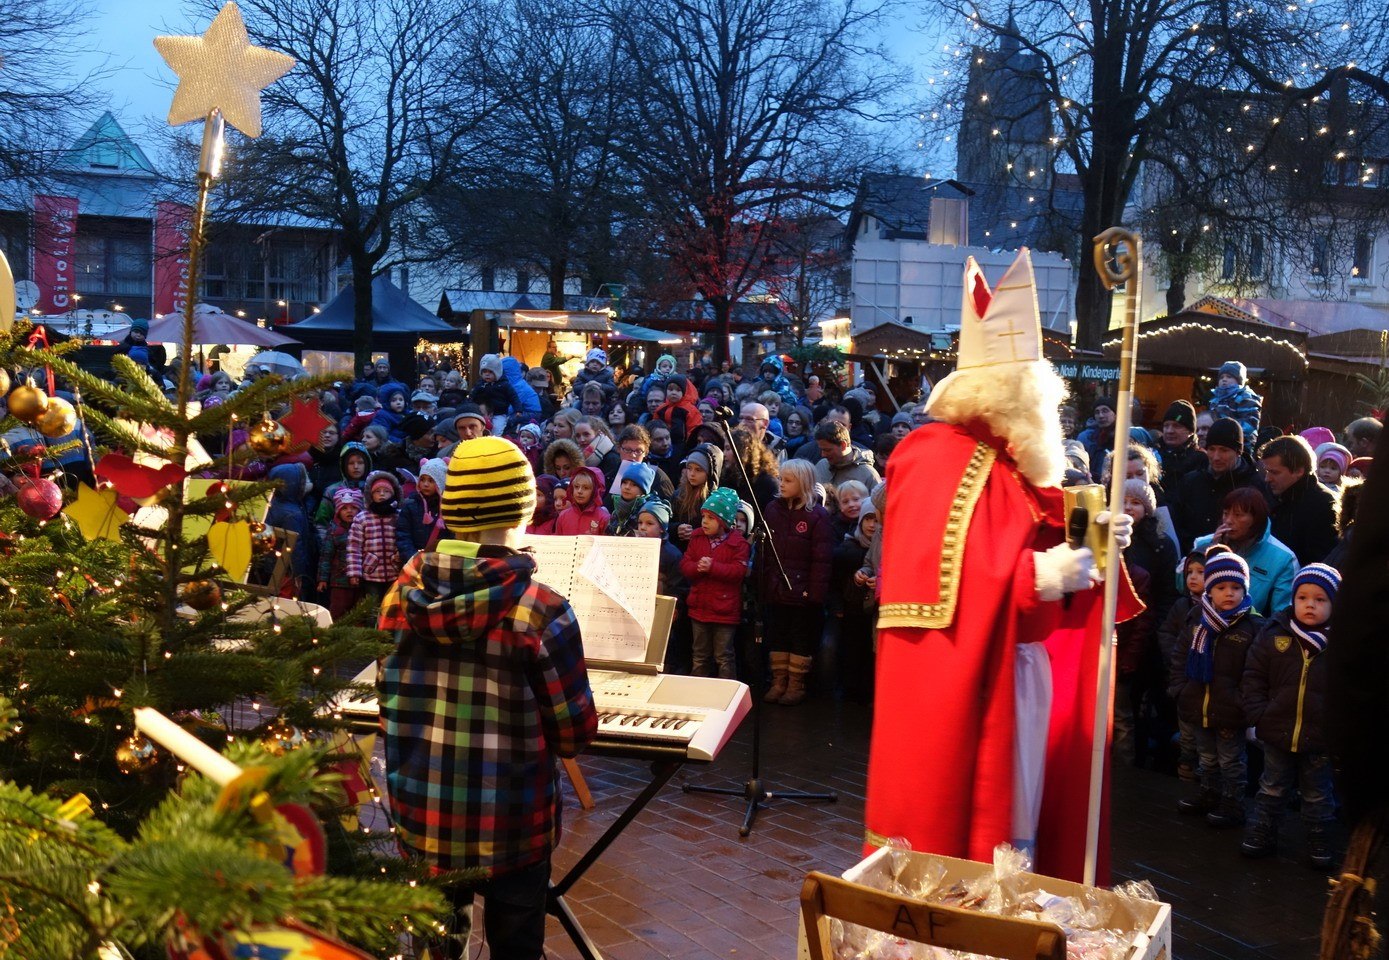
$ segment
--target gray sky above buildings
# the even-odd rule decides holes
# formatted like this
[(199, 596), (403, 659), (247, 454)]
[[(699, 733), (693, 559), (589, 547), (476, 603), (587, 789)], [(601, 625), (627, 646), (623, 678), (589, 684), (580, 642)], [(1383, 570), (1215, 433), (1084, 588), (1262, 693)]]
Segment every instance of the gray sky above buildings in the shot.
[[(157, 133), (163, 126), (172, 97), (174, 77), (153, 48), (153, 37), (166, 33), (198, 33), (206, 28), (207, 18), (193, 19), (192, 6), (183, 0), (91, 0), (92, 22), (87, 41), (88, 51), (77, 54), (75, 65), (79, 70), (102, 70), (107, 74), (98, 81), (110, 94), (110, 107), (126, 130), (158, 162)], [(884, 29), (882, 38), (891, 55), (921, 79), (933, 64), (941, 43), (937, 33), (924, 27), (925, 13), (920, 5), (908, 2)], [(910, 151), (916, 130), (903, 130), (892, 135), (902, 141), (904, 154)], [(914, 167), (911, 156), (904, 156), (903, 162)]]

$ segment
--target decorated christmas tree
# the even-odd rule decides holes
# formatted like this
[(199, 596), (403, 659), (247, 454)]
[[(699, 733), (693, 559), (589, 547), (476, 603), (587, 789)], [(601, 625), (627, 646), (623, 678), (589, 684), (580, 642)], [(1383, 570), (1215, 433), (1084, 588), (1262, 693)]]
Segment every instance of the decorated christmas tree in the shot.
[[(113, 358), (114, 382), (80, 368), (64, 348), (40, 348), (23, 324), (0, 336), (0, 380), (29, 371), (8, 395), (8, 428), (17, 420), (30, 427), (39, 442), (7, 453), (16, 491), (0, 501), (0, 852), (0, 956), (57, 958), (188, 956), (359, 956), (345, 947), (315, 943), (322, 930), (388, 955), (399, 955), (404, 931), (436, 925), (441, 901), (434, 891), (405, 878), (410, 868), (357, 824), (355, 805), (378, 799), (361, 749), (332, 707), (339, 698), (364, 693), (349, 681), (359, 667), (389, 651), (389, 639), (362, 616), (335, 624), (314, 609), (246, 583), (253, 566), (283, 567), (293, 539), (261, 522), (274, 484), (242, 479), (245, 460), (289, 455), (319, 442), (318, 381), (263, 377), (216, 406), (193, 401), (194, 309), (184, 311), (177, 384), (171, 399), (142, 366), (124, 355)], [(196, 290), (207, 203), (220, 160), (223, 114), (246, 135), (259, 134), (258, 91), (290, 67), (289, 58), (250, 46), (236, 6), (228, 3), (202, 37), (159, 38), (158, 47), (181, 77), (170, 122), (205, 119), (201, 184), (190, 245), (190, 288)], [(76, 482), (66, 495), (44, 471), (71, 444), (82, 445), (95, 482)], [(209, 780), (197, 772), (234, 769), (213, 748), (233, 756), (246, 771)]]

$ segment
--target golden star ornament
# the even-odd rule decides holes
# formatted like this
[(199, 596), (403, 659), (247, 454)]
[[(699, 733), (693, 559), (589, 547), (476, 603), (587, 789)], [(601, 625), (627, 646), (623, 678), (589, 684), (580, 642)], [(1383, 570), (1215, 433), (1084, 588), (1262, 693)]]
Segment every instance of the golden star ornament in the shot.
[(279, 52), (251, 45), (243, 19), (236, 4), (228, 1), (221, 9), (202, 36), (161, 36), (153, 40), (157, 50), (179, 79), (167, 122), (173, 126), (205, 118), (214, 109), (220, 109), (226, 122), (250, 138), (258, 137), (262, 133), (260, 91), (290, 71), (295, 62), (294, 58)]

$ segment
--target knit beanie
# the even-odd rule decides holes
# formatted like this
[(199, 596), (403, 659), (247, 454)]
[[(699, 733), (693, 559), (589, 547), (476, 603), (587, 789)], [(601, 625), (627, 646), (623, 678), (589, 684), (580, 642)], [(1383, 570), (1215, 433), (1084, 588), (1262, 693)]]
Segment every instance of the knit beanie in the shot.
[(1214, 446), (1221, 446), (1238, 452), (1242, 450), (1244, 445), (1243, 431), (1239, 422), (1232, 418), (1222, 417), (1214, 422), (1208, 430), (1206, 442), (1207, 448)]
[(1125, 479), (1123, 491), (1125, 498), (1132, 498), (1143, 503), (1146, 511), (1146, 516), (1156, 516), (1157, 509), (1156, 496), (1149, 482), (1140, 477)]
[(1336, 442), (1336, 437), (1330, 429), (1322, 426), (1315, 426), (1302, 431), (1300, 435), (1314, 448), (1318, 448), (1326, 444)]
[(333, 497), (334, 513), (345, 505), (354, 505), (360, 508), (364, 506), (364, 498), (360, 489), (343, 486), (338, 488)]
[(503, 374), (501, 357), (496, 354), (486, 354), (480, 360), (479, 366), (481, 371), (491, 371), (499, 380)]
[(601, 348), (593, 347), (585, 354), (585, 363), (591, 362), (596, 360), (606, 366), (608, 363), (608, 357), (605, 351)]
[(1179, 399), (1172, 402), (1163, 417), (1163, 423), (1171, 421), (1176, 423), (1190, 431), (1195, 432), (1195, 409), (1189, 401), (1183, 399)]
[(734, 526), (738, 512), (740, 500), (735, 492), (731, 488), (722, 487), (715, 490), (706, 498), (701, 507), (701, 511), (713, 514), (729, 528)]
[(901, 411), (893, 416), (890, 425), (895, 426), (899, 424), (907, 425), (909, 428), (914, 426), (911, 413), (907, 411)]
[(645, 501), (640, 508), (639, 514), (650, 514), (660, 526), (663, 531), (667, 530), (671, 517), (671, 507), (664, 501), (656, 498), (652, 498)]
[(1217, 377), (1227, 374), (1235, 378), (1239, 385), (1244, 386), (1247, 380), (1247, 369), (1243, 363), (1236, 361), (1228, 361), (1221, 364), (1218, 371)]
[(131, 331), (139, 331), (147, 334), (150, 327), (150, 320), (142, 318), (137, 318), (131, 322), (130, 327)]
[(1347, 472), (1354, 470), (1358, 470), (1366, 480), (1368, 478), (1373, 462), (1374, 457), (1360, 457), (1351, 461), (1347, 468)]
[(420, 475), (429, 477), (434, 480), (440, 493), (444, 490), (447, 481), (448, 471), (448, 464), (440, 458), (431, 458), (421, 462), (420, 469)]
[(627, 464), (621, 475), (622, 480), (630, 480), (637, 484), (643, 495), (649, 494), (655, 479), (655, 468), (645, 463)]
[(465, 534), (486, 530), (519, 527), (529, 523), (534, 512), (536, 495), (531, 465), (519, 448), (509, 441), (498, 437), (480, 437), (458, 443), (449, 462), (440, 511), (445, 527), (454, 534)]
[(453, 418), (454, 425), (460, 420), (466, 418), (470, 418), (478, 420), (486, 428), (490, 426), (478, 405), (470, 401), (465, 401), (459, 405)]
[(705, 469), (711, 480), (717, 483), (720, 477), (722, 469), (722, 451), (706, 443), (702, 443), (688, 452), (681, 462), (682, 466), (686, 463), (694, 462)]
[(150, 354), (148, 348), (143, 346), (135, 346), (130, 349), (128, 353), (129, 358), (134, 362), (142, 366), (148, 366), (150, 361)]
[(403, 434), (412, 441), (417, 441), (432, 430), (435, 422), (433, 417), (418, 413), (411, 413), (404, 416), (401, 421), (399, 427)]
[(543, 430), (538, 424), (532, 423), (522, 424), (517, 430), (518, 434), (531, 434), (537, 442), (543, 440)]
[(1330, 459), (1337, 464), (1339, 470), (1343, 475), (1348, 468), (1353, 456), (1347, 448), (1334, 442), (1320, 444), (1315, 451), (1315, 462), (1318, 466), (1324, 459)]
[(1334, 603), (1338, 589), (1341, 583), (1341, 574), (1333, 567), (1324, 563), (1312, 563), (1303, 567), (1296, 575), (1293, 582), (1293, 590), (1294, 596), (1300, 585), (1311, 584), (1319, 587), (1326, 593), (1328, 600)]
[(1249, 588), (1249, 569), (1245, 560), (1237, 554), (1222, 546), (1220, 550), (1206, 554), (1204, 590), (1208, 595), (1215, 584), (1222, 582), (1233, 582), (1238, 584), (1247, 592)]
[(1092, 411), (1097, 410), (1102, 407), (1117, 412), (1117, 407), (1116, 402), (1113, 397), (1101, 396), (1096, 399), (1092, 406)]

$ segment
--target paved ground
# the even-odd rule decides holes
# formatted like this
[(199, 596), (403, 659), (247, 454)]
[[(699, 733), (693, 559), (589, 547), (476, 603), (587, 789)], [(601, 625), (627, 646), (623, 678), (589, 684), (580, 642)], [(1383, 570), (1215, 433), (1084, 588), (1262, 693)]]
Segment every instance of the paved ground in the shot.
[[(750, 839), (737, 838), (743, 805), (735, 800), (681, 792), (680, 783), (738, 786), (746, 778), (750, 760), (750, 723), (745, 726), (712, 768), (685, 767), (574, 889), (570, 898), (577, 915), (608, 958), (771, 958), (793, 960), (795, 949), (798, 892), (805, 873), (813, 868), (837, 873), (857, 861), (860, 844), (869, 719), (868, 708), (821, 699), (793, 708), (767, 708), (763, 774), (773, 788), (839, 792), (837, 804), (774, 803), (761, 815)], [(1185, 785), (1156, 773), (1128, 768), (1115, 771), (1114, 867), (1117, 879), (1147, 877), (1174, 908), (1174, 956), (1179, 959), (1314, 958), (1326, 878), (1298, 862), (1300, 830), (1294, 821), (1287, 822), (1285, 850), (1277, 859), (1251, 863), (1238, 856), (1239, 831), (1219, 832), (1176, 814), (1173, 808)], [(597, 806), (586, 813), (568, 798), (565, 840), (557, 858), (557, 873), (568, 867), (643, 785), (644, 765), (624, 760), (588, 758), (581, 761)], [(563, 931), (552, 918), (547, 945), (553, 958), (578, 957)]]

